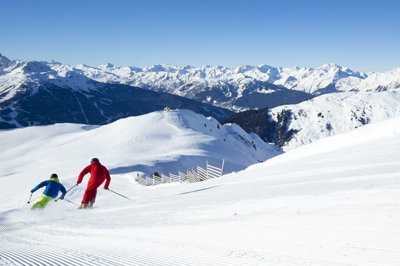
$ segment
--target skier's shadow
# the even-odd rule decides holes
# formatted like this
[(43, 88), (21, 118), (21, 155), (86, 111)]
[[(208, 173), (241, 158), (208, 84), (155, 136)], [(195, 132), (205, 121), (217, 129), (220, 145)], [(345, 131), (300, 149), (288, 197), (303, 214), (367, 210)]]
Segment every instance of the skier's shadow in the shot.
[(215, 185), (217, 186), (206, 187), (208, 188), (199, 189), (191, 191), (181, 193), (178, 195), (182, 195), (189, 194), (199, 192), (211, 189), (222, 186), (223, 185)]

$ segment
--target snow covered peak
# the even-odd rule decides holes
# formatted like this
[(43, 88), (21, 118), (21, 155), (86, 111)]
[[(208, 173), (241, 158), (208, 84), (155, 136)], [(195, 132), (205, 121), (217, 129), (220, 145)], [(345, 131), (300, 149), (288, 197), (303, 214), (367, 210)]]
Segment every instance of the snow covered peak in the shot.
[(324, 64), (319, 67), (316, 68), (319, 69), (325, 69), (325, 70), (329, 69), (338, 70), (336, 69), (341, 69), (342, 67), (334, 63), (326, 63), (328, 64)]
[(153, 65), (149, 67), (145, 68), (144, 67), (144, 71), (152, 72), (157, 73), (165, 72), (172, 73), (178, 72), (178, 71), (180, 68), (176, 66), (172, 65), (168, 65), (156, 64), (158, 65)]
[(278, 68), (274, 67), (264, 64), (257, 66), (257, 70), (263, 73), (269, 73), (274, 72), (279, 73), (281, 70)]
[(52, 71), (52, 70), (48, 65), (41, 62), (35, 61), (29, 61), (31, 62), (27, 62), (21, 67), (21, 71), (26, 74), (30, 74), (43, 73)]
[(370, 73), (362, 78), (359, 78), (352, 76), (338, 80), (336, 86), (342, 91), (348, 91), (352, 90), (363, 91), (374, 91), (391, 90), (395, 90), (400, 88), (400, 68), (395, 68), (395, 69), (382, 73)]
[(62, 65), (62, 63), (53, 59), (49, 61), (40, 61), (41, 63), (51, 65)]
[(98, 67), (99, 69), (107, 71), (115, 69), (115, 66), (114, 65), (110, 63), (105, 63), (107, 64), (99, 65)]
[(245, 65), (237, 67), (234, 69), (235, 73), (245, 73), (253, 70), (257, 67), (249, 65), (248, 65)]
[(339, 66), (333, 63), (329, 63), (315, 68), (308, 68), (304, 67), (300, 68), (284, 68), (280, 75), (281, 78), (277, 80), (273, 84), (278, 84), (293, 89), (310, 93), (317, 95), (329, 92), (335, 92), (342, 91), (335, 85), (340, 81), (349, 77), (352, 78), (354, 83), (367, 77), (365, 73), (356, 72), (346, 67)]
[(10, 61), (7, 57), (3, 56), (0, 52), (0, 75), (2, 71), (10, 65), (11, 61), (11, 59)]
[[(40, 78), (51, 82), (62, 79), (63, 85), (78, 89), (87, 90), (89, 82), (85, 78), (104, 83), (116, 83), (170, 93), (203, 102), (211, 103), (215, 105), (233, 110), (239, 110), (254, 108), (253, 103), (257, 102), (257, 108), (264, 108), (259, 99), (254, 95), (261, 92), (273, 92), (282, 88), (304, 94), (309, 98), (327, 93), (354, 91), (390, 90), (400, 88), (400, 70), (396, 69), (383, 73), (362, 73), (331, 63), (312, 68), (308, 67), (299, 67), (287, 68), (275, 67), (264, 64), (256, 66), (248, 65), (239, 66), (234, 68), (207, 65), (199, 67), (189, 66), (179, 66), (167, 64), (160, 64), (142, 68), (131, 66), (116, 66), (110, 63), (94, 67), (79, 64), (74, 66), (44, 62), (30, 62), (12, 61), (1, 55), (0, 62), (0, 74), (16, 71), (30, 77)], [(283, 97), (276, 97), (274, 104), (268, 103), (268, 107), (286, 104)], [(2, 81), (6, 84), (14, 77), (10, 76)], [(254, 96), (257, 100), (244, 98)], [(77, 77), (67, 79), (64, 77)], [(301, 97), (298, 102), (305, 98)]]

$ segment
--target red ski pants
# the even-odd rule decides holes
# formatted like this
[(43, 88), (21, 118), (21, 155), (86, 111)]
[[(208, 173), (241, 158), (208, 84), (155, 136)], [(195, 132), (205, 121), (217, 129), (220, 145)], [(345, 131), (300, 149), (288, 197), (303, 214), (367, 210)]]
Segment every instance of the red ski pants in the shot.
[(95, 189), (86, 189), (85, 193), (84, 194), (82, 199), (82, 203), (87, 203), (85, 204), (91, 203), (93, 204), (95, 202), (97, 191), (96, 187)]

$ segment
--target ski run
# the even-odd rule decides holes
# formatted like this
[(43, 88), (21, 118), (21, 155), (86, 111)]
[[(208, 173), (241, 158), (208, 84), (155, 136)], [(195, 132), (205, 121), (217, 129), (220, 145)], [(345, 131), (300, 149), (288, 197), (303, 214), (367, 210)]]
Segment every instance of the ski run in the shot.
[[(231, 125), (216, 129), (216, 122), (188, 111), (174, 111), (169, 113), (159, 112), (120, 120), (106, 126), (89, 126), (65, 124), (0, 131), (0, 265), (144, 265), (197, 266), (212, 265), (248, 265), (371, 266), (399, 266), (400, 260), (400, 117), (364, 126), (348, 133), (325, 138), (282, 154), (271, 146)], [(132, 199), (128, 200), (100, 187), (94, 209), (77, 210), (77, 206), (66, 201), (51, 202), (45, 210), (31, 211), (27, 202), (31, 188), (55, 171), (66, 188), (73, 186), (80, 171), (93, 157), (98, 157), (111, 171), (111, 189)], [(136, 184), (134, 171), (177, 171), (191, 167), (190, 163), (200, 164), (209, 159), (219, 161), (226, 158), (228, 175), (198, 183), (173, 183), (147, 187)], [(89, 177), (85, 177), (84, 182), (67, 194), (66, 199), (79, 204)], [(40, 194), (40, 190), (32, 196), (35, 201)]]

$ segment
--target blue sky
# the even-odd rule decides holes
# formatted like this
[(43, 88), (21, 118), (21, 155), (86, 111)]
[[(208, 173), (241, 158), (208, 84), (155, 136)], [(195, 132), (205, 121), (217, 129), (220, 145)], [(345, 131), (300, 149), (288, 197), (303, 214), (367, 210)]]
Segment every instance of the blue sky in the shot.
[(70, 64), (83, 63), (89, 65), (97, 65), (109, 62), (118, 65), (148, 66), (153, 64), (202, 65), (222, 65), (231, 67), (247, 64), (265, 64), (284, 67), (299, 66), (315, 66), (332, 62), (361, 71), (384, 71), (400, 66), (400, 1), (395, 0), (365, 1), (350, 0), (320, 1), (282, 0), (270, 1), (245, 0), (241, 1), (209, 0), (157, 0), (112, 0), (108, 1), (96, 0), (71, 0), (67, 1), (49, 0), (1, 0), (0, 52), (11, 59), (34, 60), (55, 60)]

